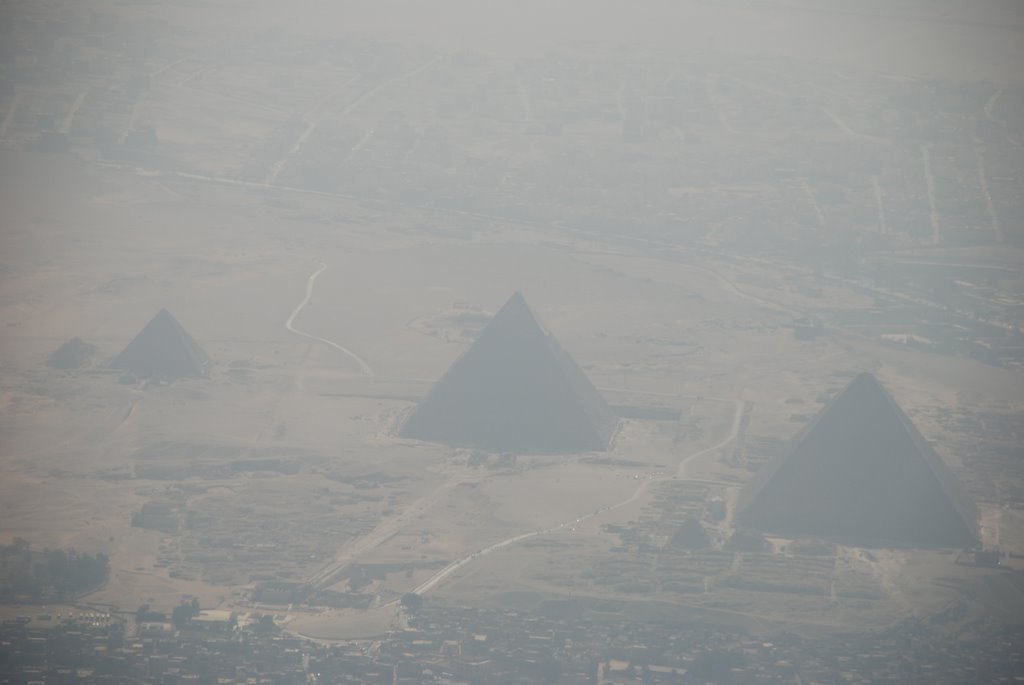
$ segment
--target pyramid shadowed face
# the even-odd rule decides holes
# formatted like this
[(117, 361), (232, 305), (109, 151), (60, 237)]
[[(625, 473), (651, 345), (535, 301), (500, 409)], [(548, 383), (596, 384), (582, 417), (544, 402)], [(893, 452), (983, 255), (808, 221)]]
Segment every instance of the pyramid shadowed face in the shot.
[(572, 359), (538, 321), (521, 294), (517, 292), (502, 307), (472, 346), (463, 353), (429, 392), (400, 430), (401, 436), (452, 445), (520, 453), (566, 453), (605, 450), (617, 425), (616, 418), (601, 396)]
[(741, 497), (739, 518), (744, 525), (793, 537), (816, 537), (859, 546), (931, 547), (971, 547), (977, 543), (976, 512), (952, 474), (881, 385), (869, 374), (861, 374), (839, 394), (775, 461), (765, 466)]
[(209, 358), (192, 337), (166, 309), (161, 309), (154, 317), (113, 361), (110, 367), (128, 371), (140, 378), (159, 380), (173, 380), (178, 378), (203, 376)]

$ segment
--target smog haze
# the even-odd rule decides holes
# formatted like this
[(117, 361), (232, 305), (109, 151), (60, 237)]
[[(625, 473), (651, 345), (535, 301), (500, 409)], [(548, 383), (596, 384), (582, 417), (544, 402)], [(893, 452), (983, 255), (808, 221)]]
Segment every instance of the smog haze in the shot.
[(0, 682), (123, 683), (657, 684), (698, 683), (1010, 682), (1024, 673), (1024, 6), (1015, 0), (723, 0), (436, 0), (4, 0), (0, 14)]

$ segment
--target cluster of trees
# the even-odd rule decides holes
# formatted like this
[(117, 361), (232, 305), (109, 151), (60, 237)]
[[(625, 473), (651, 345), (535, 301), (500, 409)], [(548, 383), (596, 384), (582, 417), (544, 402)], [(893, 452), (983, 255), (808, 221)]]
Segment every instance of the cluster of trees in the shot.
[(200, 608), (198, 599), (194, 598), (188, 602), (183, 601), (176, 607), (172, 611), (172, 621), (175, 626), (180, 629), (187, 625), (189, 621), (200, 613)]
[(400, 601), (400, 604), (408, 613), (413, 614), (421, 610), (424, 604), (424, 598), (416, 593), (410, 592), (403, 595)]
[(0, 601), (60, 601), (72, 598), (102, 585), (109, 575), (109, 560), (106, 554), (99, 553), (92, 555), (71, 550), (55, 549), (31, 550), (29, 542), (17, 537), (10, 545), (0, 547)]
[(194, 598), (189, 601), (183, 601), (172, 610), (170, 618), (166, 613), (153, 610), (149, 604), (141, 604), (135, 612), (136, 623), (161, 623), (171, 621), (178, 630), (185, 628), (192, 618), (199, 615), (200, 611), (198, 599)]
[(257, 616), (251, 626), (251, 630), (257, 635), (266, 637), (274, 635), (280, 632), (280, 628), (274, 621), (273, 616), (264, 614)]
[(772, 547), (770, 543), (763, 534), (756, 530), (745, 528), (738, 528), (727, 541), (725, 549), (734, 551), (747, 552), (755, 552), (770, 551)]
[(167, 622), (168, 620), (167, 614), (162, 612), (154, 611), (149, 604), (142, 604), (137, 609), (135, 613), (135, 618), (137, 623), (156, 622)]

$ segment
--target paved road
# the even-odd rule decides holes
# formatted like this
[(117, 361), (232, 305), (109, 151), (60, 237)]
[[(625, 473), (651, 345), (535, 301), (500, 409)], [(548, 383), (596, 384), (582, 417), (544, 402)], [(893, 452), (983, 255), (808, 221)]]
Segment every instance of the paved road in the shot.
[(2, 124), (0, 124), (0, 139), (4, 138), (7, 130), (13, 121), (15, 117), (22, 96), (22, 92), (17, 92), (11, 102), (11, 104), (6, 116)]
[[(454, 561), (426, 581), (411, 591), (421, 595), (432, 590), (446, 578), (461, 568), (484, 556), (531, 538), (556, 532), (631, 504), (640, 498), (651, 484), (673, 480), (686, 479), (687, 467), (693, 460), (720, 449), (737, 439), (741, 428), (743, 413), (743, 401), (734, 399), (735, 411), (729, 435), (714, 445), (691, 454), (680, 461), (674, 475), (643, 481), (628, 498), (612, 505), (601, 508), (593, 512), (546, 529), (532, 531), (520, 534), (495, 543)], [(393, 602), (384, 606), (390, 606), (398, 602)]]
[(84, 102), (87, 96), (87, 91), (79, 93), (69, 109), (68, 113), (62, 121), (60, 128), (60, 132), (66, 134), (70, 133), (73, 123), (74, 118)]
[(321, 589), (326, 589), (338, 582), (340, 575), (352, 561), (384, 543), (406, 526), (412, 523), (421, 515), (439, 501), (444, 494), (465, 482), (474, 482), (478, 479), (455, 478), (442, 485), (423, 497), (411, 503), (398, 515), (382, 521), (369, 533), (352, 541), (341, 549), (331, 561), (307, 580), (308, 585)]
[(929, 220), (932, 231), (932, 241), (933, 245), (941, 245), (943, 241), (941, 229), (941, 223), (937, 208), (936, 195), (934, 177), (932, 170), (930, 153), (931, 143), (926, 143), (921, 145), (921, 152), (926, 183), (929, 208)]
[[(322, 115), (326, 113), (330, 103), (337, 94), (328, 97), (315, 111), (316, 117), (310, 117), (302, 133), (291, 147), (270, 169), (266, 179), (268, 184), (275, 185), (289, 159), (298, 153), (314, 131)], [(431, 59), (410, 71), (380, 83), (363, 94), (339, 112), (338, 117), (345, 117), (382, 90), (389, 86), (406, 80), (426, 70), (441, 60), (443, 56), (438, 56)]]

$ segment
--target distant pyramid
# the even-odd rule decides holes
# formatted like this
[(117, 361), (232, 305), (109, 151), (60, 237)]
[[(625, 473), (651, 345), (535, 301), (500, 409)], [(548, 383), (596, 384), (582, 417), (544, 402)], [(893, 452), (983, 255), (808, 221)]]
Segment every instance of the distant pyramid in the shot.
[(738, 516), (740, 524), (793, 537), (815, 537), (858, 546), (929, 547), (970, 547), (977, 543), (977, 514), (947, 466), (922, 437), (905, 414), (871, 374), (860, 374), (796, 437), (787, 450), (761, 470), (740, 497)]
[(601, 396), (569, 355), (541, 325), (519, 292), (511, 297), (483, 330), (472, 346), (463, 353), (428, 393), (399, 431), (403, 437), (494, 451), (525, 453), (563, 453), (606, 450), (618, 422)]
[(62, 344), (59, 348), (50, 355), (46, 362), (49, 367), (60, 369), (78, 369), (90, 363), (98, 350), (95, 346), (82, 340), (81, 338), (76, 336)]
[(122, 352), (112, 362), (111, 367), (129, 371), (139, 377), (157, 380), (172, 380), (177, 378), (203, 376), (208, 357), (191, 336), (166, 309), (161, 309)]

